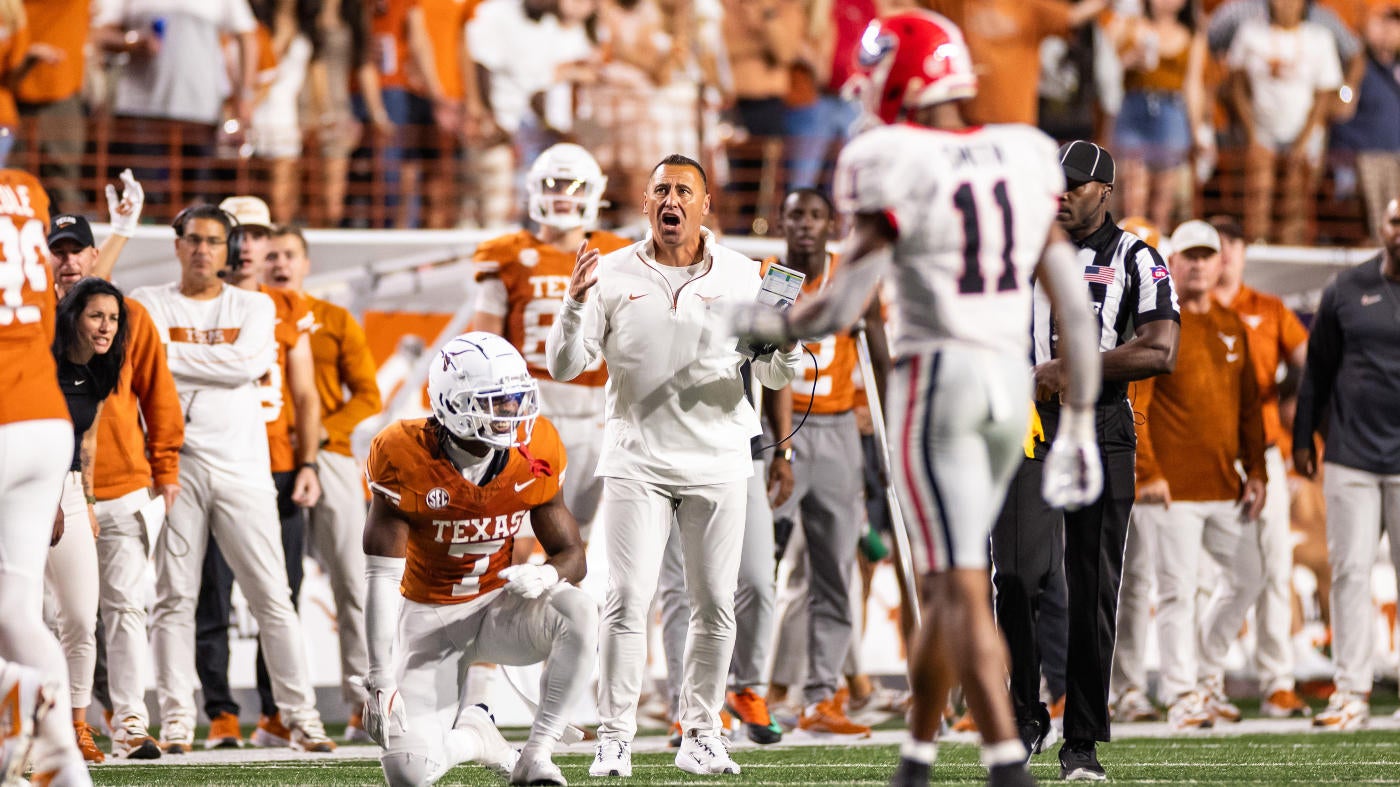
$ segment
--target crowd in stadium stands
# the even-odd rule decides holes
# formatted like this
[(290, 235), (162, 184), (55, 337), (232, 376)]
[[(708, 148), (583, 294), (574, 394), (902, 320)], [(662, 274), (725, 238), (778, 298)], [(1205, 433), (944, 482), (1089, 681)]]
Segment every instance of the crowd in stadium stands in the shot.
[(726, 231), (769, 235), (785, 189), (828, 183), (834, 152), (859, 118), (850, 80), (861, 34), (873, 16), (915, 4), (935, 9), (965, 28), (983, 87), (969, 114), (974, 122), (1035, 122), (1057, 139), (1095, 139), (1116, 152), (1123, 170), (1114, 209), (1167, 227), (1196, 213), (1241, 213), (1249, 241), (1374, 243), (1384, 199), (1400, 181), (1400, 4), (1387, 0), (766, 0), (214, 0), (184, 7), (159, 0), (26, 0), (0, 4), (8, 54), (0, 68), (0, 149), (48, 179), (60, 208), (80, 212), (95, 202), (98, 181), (130, 165), (151, 188), (150, 218), (167, 219), (190, 198), (252, 192), (266, 197), (276, 220), (318, 226), (499, 227), (519, 218), (523, 167), (553, 141), (577, 141), (595, 152), (610, 180), (611, 223), (636, 224), (639, 188), (649, 164), (670, 151), (694, 156), (726, 186), (716, 220)]
[[(238, 708), (227, 687), (229, 595), (235, 577), (260, 628), (258, 745), (332, 751), (316, 705), (295, 598), (307, 546), (330, 575), (338, 616), (347, 742), (371, 741), (362, 711), (374, 640), (366, 629), (363, 458), (351, 455), (350, 433), (383, 406), (364, 332), (349, 311), (301, 291), (311, 262), (301, 226), (511, 228), (476, 250), (477, 329), (506, 336), (542, 380), (545, 339), (583, 245), (626, 248), (658, 161), (677, 153), (708, 163), (720, 231), (785, 237), (781, 261), (825, 282), (837, 226), (829, 192), (832, 158), (861, 121), (859, 88), (848, 90), (868, 22), (904, 3), (878, 0), (0, 0), (0, 164), (35, 173), (54, 204), (47, 242), (60, 319), (101, 323), (95, 349), (60, 333), (55, 365), (74, 420), (73, 449), (47, 579), (71, 683), (74, 738), (85, 761), (103, 761), (87, 712), (93, 698), (105, 707), (112, 754), (139, 759), (189, 752), (195, 741), (194, 679), (203, 685), (209, 747), (243, 745)], [(1181, 307), (1177, 372), (1135, 384), (1137, 504), (1128, 533), (1110, 698), (1114, 722), (1166, 717), (1179, 732), (1239, 719), (1224, 682), (1224, 658), (1252, 607), (1263, 715), (1311, 716), (1296, 674), (1336, 674), (1336, 694), (1313, 726), (1349, 730), (1366, 724), (1373, 671), (1371, 572), (1383, 531), (1400, 562), (1395, 345), (1400, 241), (1400, 0), (924, 0), (964, 29), (982, 87), (962, 108), (970, 123), (1028, 122), (1094, 151), (1076, 183), (1115, 206), (1073, 238), (1083, 249), (1121, 215), (1138, 278), (1175, 281), (1159, 320)], [(781, 636), (811, 663), (753, 661), (754, 679), (729, 688), (727, 706), (754, 743), (772, 743), (792, 729), (859, 738), (908, 707), (909, 696), (862, 673), (858, 644), (874, 565), (887, 556), (890, 521), (854, 340), (806, 346), (835, 376), (800, 373), (813, 422), (840, 419), (838, 483), (813, 482), (816, 457), (771, 456), (753, 495), (798, 568), (756, 653)], [(1381, 255), (1342, 275), (1324, 294), (1313, 339), (1280, 300), (1241, 283), (1248, 243), (1312, 243), (1323, 237), (1384, 246)], [(106, 282), (138, 223), (175, 218), (171, 283), (124, 294)], [(148, 622), (145, 602), (132, 594), (151, 559), (157, 583), (149, 621), (162, 730), (153, 738), (140, 674)], [(1040, 632), (1047, 713), (1064, 712), (1065, 636)], [(1317, 576), (1318, 631), (1335, 626), (1332, 665), (1302, 627), (1313, 601), (1291, 594), (1294, 561)], [(1317, 206), (1347, 195), (1360, 199), (1350, 236), (1321, 232)], [(1154, 591), (1163, 672), (1153, 698), (1144, 659)], [(643, 707), (679, 733), (676, 686), (659, 686)], [(1063, 577), (1046, 580), (1043, 620), (1065, 619)], [(791, 431), (794, 401), (773, 394), (769, 436)], [(98, 246), (86, 218), (104, 200), (113, 234)], [(838, 551), (793, 528), (847, 526)], [(817, 497), (856, 507), (863, 486), (868, 511), (822, 514)], [(593, 429), (601, 398), (582, 394), (583, 426)], [(570, 203), (562, 223), (527, 198)], [(1115, 281), (1111, 264), (1085, 271), (1091, 287)], [(1315, 433), (1332, 448), (1323, 480)], [(817, 636), (834, 619), (841, 637)], [(1290, 525), (1305, 539), (1293, 552)]]

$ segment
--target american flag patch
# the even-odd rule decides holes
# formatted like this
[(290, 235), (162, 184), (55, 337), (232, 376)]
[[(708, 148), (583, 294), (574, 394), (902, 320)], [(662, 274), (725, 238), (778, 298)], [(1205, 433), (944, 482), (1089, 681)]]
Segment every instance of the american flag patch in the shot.
[(1085, 267), (1084, 272), (1084, 281), (1101, 283), (1106, 285), (1110, 285), (1114, 283), (1116, 275), (1115, 269), (1110, 266), (1100, 266), (1090, 265)]

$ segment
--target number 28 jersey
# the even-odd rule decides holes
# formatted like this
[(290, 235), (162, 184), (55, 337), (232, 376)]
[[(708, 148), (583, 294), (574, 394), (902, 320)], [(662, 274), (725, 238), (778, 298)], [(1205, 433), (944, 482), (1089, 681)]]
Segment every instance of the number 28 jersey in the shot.
[(49, 349), (54, 337), (56, 300), (49, 276), (47, 238), (49, 219), (49, 197), (40, 184), (30, 173), (4, 168), (0, 173), (0, 425), (42, 419), (69, 419), (68, 410), (58, 386), (56, 365)]
[(1031, 277), (1041, 255), (1065, 184), (1053, 139), (1028, 125), (1009, 124), (950, 131), (903, 124), (873, 128), (849, 142), (839, 156), (834, 189), (838, 209), (844, 213), (883, 213), (897, 231), (893, 273), (885, 278), (883, 297), (890, 310), (889, 329), (893, 354), (902, 357), (953, 343), (1030, 356)]

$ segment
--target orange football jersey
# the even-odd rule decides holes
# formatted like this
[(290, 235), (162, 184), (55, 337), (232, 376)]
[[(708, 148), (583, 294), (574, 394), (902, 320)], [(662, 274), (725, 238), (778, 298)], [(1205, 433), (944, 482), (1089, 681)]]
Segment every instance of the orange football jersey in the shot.
[[(800, 417), (810, 405), (812, 414), (836, 414), (848, 412), (855, 407), (857, 398), (853, 375), (858, 363), (856, 343), (849, 331), (822, 338), (819, 342), (805, 342), (804, 346), (816, 359), (816, 369), (812, 368), (811, 355), (804, 358), (801, 375), (790, 384), (795, 417)], [(802, 293), (812, 297), (823, 288), (837, 267), (839, 259), (837, 255), (830, 254), (828, 268), (821, 274), (807, 277), (803, 284)], [(776, 257), (763, 259), (762, 272), (766, 273), (769, 264), (782, 264)]]
[(542, 416), (535, 423), (532, 439), (525, 450), (511, 449), (504, 468), (482, 487), (468, 481), (442, 452), (427, 419), (400, 420), (383, 429), (373, 440), (365, 471), (371, 489), (391, 502), (410, 525), (406, 565), (401, 591), (406, 599), (425, 604), (462, 604), (505, 585), (498, 572), (511, 565), (513, 538), (529, 511), (553, 499), (560, 491), (566, 464), (565, 450), (553, 425)]
[(277, 346), (277, 362), (258, 383), (269, 446), (271, 473), (289, 472), (297, 468), (292, 443), (292, 427), (295, 416), (287, 374), (289, 353), (302, 335), (310, 331), (312, 317), (306, 299), (292, 290), (259, 286), (259, 291), (273, 299), (276, 317), (274, 336)]
[[(545, 352), (546, 338), (566, 294), (575, 259), (573, 251), (566, 252), (541, 241), (528, 231), (523, 230), (480, 243), (473, 257), (477, 282), (496, 277), (505, 285), (508, 301), (504, 335), (523, 355), (533, 376), (547, 380), (552, 380), (546, 367)], [(603, 255), (630, 245), (634, 242), (606, 231), (595, 231), (588, 234), (589, 248), (597, 248)], [(606, 370), (600, 359), (570, 383), (593, 387), (603, 386), (607, 379)]]
[(57, 382), (57, 372), (50, 348), (54, 337), (56, 300), (49, 275), (47, 237), (50, 204), (47, 193), (32, 175), (18, 170), (0, 169), (0, 392), (0, 425), (31, 420), (69, 418), (67, 407)]

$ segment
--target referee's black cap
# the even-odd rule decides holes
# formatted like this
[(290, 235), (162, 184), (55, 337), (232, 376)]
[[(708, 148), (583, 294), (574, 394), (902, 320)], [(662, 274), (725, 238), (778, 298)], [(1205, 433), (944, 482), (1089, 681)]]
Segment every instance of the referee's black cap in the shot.
[(1060, 147), (1058, 153), (1067, 183), (1073, 188), (1087, 182), (1099, 182), (1111, 185), (1114, 183), (1115, 171), (1114, 160), (1107, 150), (1095, 143), (1083, 140), (1076, 140), (1067, 143)]

